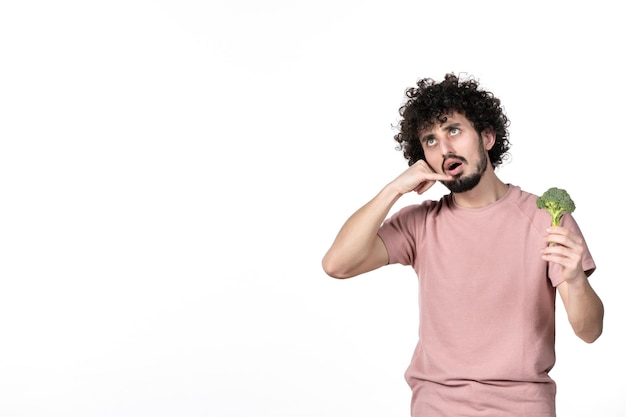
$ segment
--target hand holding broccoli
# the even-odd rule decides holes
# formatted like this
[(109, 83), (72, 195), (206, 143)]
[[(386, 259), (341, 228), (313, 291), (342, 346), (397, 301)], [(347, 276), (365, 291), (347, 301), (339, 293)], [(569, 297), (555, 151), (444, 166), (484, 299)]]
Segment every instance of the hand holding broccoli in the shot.
[(584, 246), (582, 237), (565, 228), (558, 227), (565, 212), (572, 213), (575, 209), (575, 204), (566, 190), (554, 187), (547, 190), (542, 196), (537, 198), (536, 204), (539, 209), (546, 209), (549, 213), (552, 219), (551, 226), (545, 239), (547, 245), (542, 251), (542, 258), (547, 261), (560, 265), (562, 269), (561, 275), (566, 282), (573, 282), (576, 278), (585, 277), (582, 265), (583, 250)]
[(552, 226), (559, 226), (564, 212), (573, 213), (576, 207), (574, 202), (566, 190), (554, 187), (547, 190), (543, 195), (537, 198), (536, 203), (538, 208), (545, 209), (550, 213), (552, 220)]

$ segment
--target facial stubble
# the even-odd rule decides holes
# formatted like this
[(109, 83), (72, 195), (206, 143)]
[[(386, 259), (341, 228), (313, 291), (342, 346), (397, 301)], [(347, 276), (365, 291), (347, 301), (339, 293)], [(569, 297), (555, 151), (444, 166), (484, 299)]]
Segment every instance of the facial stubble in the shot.
[(479, 137), (479, 144), (478, 149), (480, 157), (476, 172), (463, 176), (463, 173), (456, 176), (450, 181), (442, 181), (442, 184), (448, 188), (452, 193), (462, 193), (470, 190), (477, 186), (487, 168), (489, 161), (483, 143), (482, 137)]

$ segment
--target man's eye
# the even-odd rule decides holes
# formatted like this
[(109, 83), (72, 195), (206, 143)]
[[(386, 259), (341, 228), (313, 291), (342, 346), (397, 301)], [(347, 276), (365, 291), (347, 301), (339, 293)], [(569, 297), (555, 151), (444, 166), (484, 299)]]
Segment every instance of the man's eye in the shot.
[(430, 138), (426, 140), (425, 143), (427, 147), (431, 147), (435, 145), (436, 143), (436, 139), (432, 138)]
[(450, 130), (450, 134), (451, 136), (455, 136), (459, 134), (460, 133), (460, 129), (456, 128), (451, 128)]

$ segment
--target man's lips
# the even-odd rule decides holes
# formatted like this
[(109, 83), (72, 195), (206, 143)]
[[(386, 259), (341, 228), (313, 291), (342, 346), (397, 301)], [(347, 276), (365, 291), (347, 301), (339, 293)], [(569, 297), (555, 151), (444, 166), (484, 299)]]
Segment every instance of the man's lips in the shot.
[(460, 174), (463, 170), (464, 159), (459, 157), (448, 157), (444, 159), (442, 166), (443, 171), (447, 174), (453, 176)]

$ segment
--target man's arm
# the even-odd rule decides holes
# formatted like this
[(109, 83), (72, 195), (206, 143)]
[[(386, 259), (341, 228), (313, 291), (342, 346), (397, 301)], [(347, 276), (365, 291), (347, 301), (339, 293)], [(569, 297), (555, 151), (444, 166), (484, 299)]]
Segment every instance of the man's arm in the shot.
[(325, 272), (333, 278), (349, 278), (378, 268), (388, 263), (388, 253), (382, 241), (377, 233), (381, 225), (394, 203), (404, 194), (415, 191), (421, 194), (431, 187), (438, 180), (451, 180), (449, 176), (434, 173), (424, 161), (418, 161), (385, 187), (370, 201), (354, 213), (344, 224), (322, 261), (322, 265)]
[(604, 307), (601, 300), (591, 286), (587, 276), (582, 267), (582, 256), (583, 250), (582, 237), (573, 233), (569, 229), (562, 227), (550, 227), (545, 241), (556, 243), (548, 245), (542, 252), (545, 260), (562, 265), (562, 274), (564, 281), (557, 288), (567, 312), (568, 319), (577, 336), (588, 343), (592, 343), (601, 335), (603, 328)]

